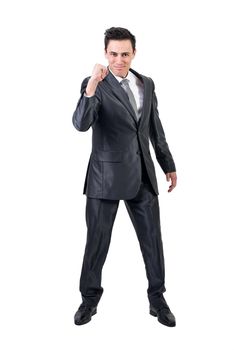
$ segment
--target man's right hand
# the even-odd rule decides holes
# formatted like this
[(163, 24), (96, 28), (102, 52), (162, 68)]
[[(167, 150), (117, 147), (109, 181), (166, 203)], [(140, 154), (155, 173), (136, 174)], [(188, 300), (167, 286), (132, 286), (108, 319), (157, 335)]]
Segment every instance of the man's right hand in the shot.
[(102, 81), (107, 75), (109, 73), (108, 68), (100, 64), (96, 64), (93, 69), (92, 75), (90, 79), (86, 88), (86, 95), (90, 97), (94, 95), (97, 87), (98, 83)]

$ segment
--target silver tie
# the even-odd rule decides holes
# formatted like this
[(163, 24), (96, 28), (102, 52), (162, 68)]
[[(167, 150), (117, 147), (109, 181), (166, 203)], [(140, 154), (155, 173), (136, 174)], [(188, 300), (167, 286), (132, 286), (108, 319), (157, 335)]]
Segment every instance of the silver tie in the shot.
[(139, 115), (136, 102), (135, 98), (132, 91), (129, 86), (129, 80), (127, 79), (123, 79), (120, 83), (123, 88), (128, 96), (129, 100), (129, 101), (131, 104), (136, 115), (137, 119), (139, 119)]

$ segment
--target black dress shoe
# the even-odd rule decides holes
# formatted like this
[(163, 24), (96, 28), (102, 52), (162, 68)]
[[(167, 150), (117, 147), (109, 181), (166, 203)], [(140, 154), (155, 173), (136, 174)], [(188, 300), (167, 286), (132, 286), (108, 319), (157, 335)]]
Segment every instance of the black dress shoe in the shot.
[(150, 314), (153, 316), (157, 317), (159, 322), (164, 325), (170, 327), (174, 327), (176, 326), (176, 322), (175, 317), (172, 313), (169, 308), (165, 307), (161, 308), (162, 309), (157, 309), (152, 306), (150, 306)]
[(87, 323), (90, 321), (91, 321), (92, 316), (96, 314), (97, 312), (97, 308), (95, 305), (94, 307), (85, 305), (86, 304), (82, 303), (79, 308), (75, 314), (74, 319), (74, 323), (77, 325), (82, 325)]

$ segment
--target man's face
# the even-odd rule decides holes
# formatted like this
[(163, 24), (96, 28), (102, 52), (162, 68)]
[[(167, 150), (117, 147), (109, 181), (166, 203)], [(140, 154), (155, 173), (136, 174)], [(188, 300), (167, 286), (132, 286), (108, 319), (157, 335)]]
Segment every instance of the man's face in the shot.
[(134, 51), (130, 40), (126, 39), (128, 40), (110, 40), (108, 44), (107, 48), (105, 51), (105, 56), (108, 61), (109, 65), (109, 67), (113, 73), (117, 76), (121, 77), (125, 77), (128, 73), (133, 58), (134, 58), (136, 50)]

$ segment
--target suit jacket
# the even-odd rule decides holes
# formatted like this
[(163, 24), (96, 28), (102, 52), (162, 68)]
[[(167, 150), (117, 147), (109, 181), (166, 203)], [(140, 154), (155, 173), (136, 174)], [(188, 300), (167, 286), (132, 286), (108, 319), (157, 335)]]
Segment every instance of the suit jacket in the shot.
[(139, 189), (141, 183), (142, 161), (144, 161), (147, 173), (154, 191), (158, 195), (158, 189), (154, 165), (150, 154), (149, 145), (149, 139), (150, 139), (158, 161), (164, 173), (172, 172), (176, 170), (175, 165), (166, 140), (165, 135), (158, 113), (157, 104), (157, 100), (152, 79), (138, 73), (131, 69), (131, 72), (137, 76), (143, 83), (144, 98), (141, 116), (139, 122), (125, 92), (116, 78), (110, 72), (103, 81), (99, 83), (94, 96), (88, 98), (84, 96), (89, 77), (84, 80), (81, 87), (81, 96), (77, 104), (72, 120), (75, 128), (81, 131), (86, 131), (92, 126), (92, 149), (89, 161), (84, 184), (83, 193), (90, 197), (108, 199), (130, 199), (135, 197)]

